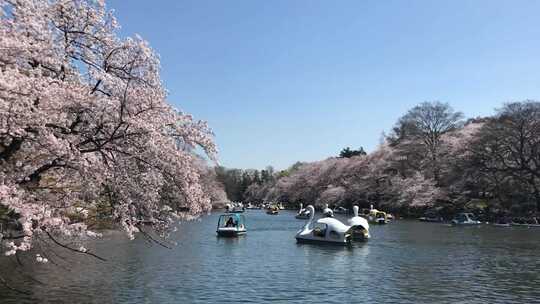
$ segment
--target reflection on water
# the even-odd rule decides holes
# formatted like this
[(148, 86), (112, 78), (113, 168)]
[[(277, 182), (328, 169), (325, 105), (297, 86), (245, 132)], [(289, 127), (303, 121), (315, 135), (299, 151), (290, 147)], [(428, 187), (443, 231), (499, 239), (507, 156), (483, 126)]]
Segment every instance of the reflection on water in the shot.
[(196, 222), (184, 223), (173, 237), (179, 245), (170, 249), (150, 245), (141, 238), (131, 242), (117, 233), (111, 233), (91, 245), (92, 249), (110, 260), (106, 263), (83, 257), (67, 256), (65, 262), (58, 258), (58, 265), (35, 265), (25, 263), (34, 278), (44, 283), (42, 284), (21, 276), (16, 264), (4, 259), (0, 260), (0, 271), (20, 288), (31, 292), (26, 296), (0, 288), (0, 303), (156, 303), (220, 303), (232, 301), (248, 303), (274, 302), (291, 303), (344, 303), (373, 301), (379, 303), (527, 303), (540, 301), (540, 273), (540, 229), (477, 227), (456, 228), (444, 225), (404, 221), (400, 221), (384, 226), (373, 226), (371, 230), (372, 238), (369, 242), (356, 244), (350, 247), (317, 246), (305, 244), (295, 244), (294, 233), (303, 226), (303, 221), (294, 219), (294, 213), (284, 212), (277, 216), (270, 216), (261, 211), (247, 211), (248, 235), (236, 239), (218, 238), (214, 235), (218, 214), (209, 215)]

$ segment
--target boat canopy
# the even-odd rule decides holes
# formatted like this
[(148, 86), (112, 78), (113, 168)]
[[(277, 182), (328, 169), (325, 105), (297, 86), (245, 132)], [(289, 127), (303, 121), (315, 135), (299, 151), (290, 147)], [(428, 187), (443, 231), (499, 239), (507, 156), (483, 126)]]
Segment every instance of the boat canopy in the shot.
[(335, 231), (339, 233), (344, 233), (349, 230), (350, 227), (349, 227), (338, 220), (334, 218), (328, 217), (324, 217), (326, 218), (322, 218), (318, 219), (316, 223), (325, 224), (326, 224), (328, 228), (330, 228), (331, 231)]
[(368, 221), (364, 218), (359, 216), (356, 216), (348, 220), (349, 225), (354, 226), (360, 226), (364, 228), (365, 229), (369, 229), (369, 225)]
[(218, 223), (218, 227), (244, 227), (245, 225), (245, 217), (241, 214), (236, 213), (233, 213), (229, 214), (224, 214), (220, 216)]

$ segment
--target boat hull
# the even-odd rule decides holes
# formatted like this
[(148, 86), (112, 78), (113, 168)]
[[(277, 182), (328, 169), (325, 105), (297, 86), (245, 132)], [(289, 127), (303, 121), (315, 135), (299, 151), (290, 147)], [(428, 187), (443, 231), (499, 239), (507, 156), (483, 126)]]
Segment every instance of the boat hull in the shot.
[(540, 224), (525, 224), (515, 223), (511, 223), (511, 226), (519, 227), (536, 228), (540, 228)]
[(461, 223), (452, 222), (451, 224), (454, 226), (477, 226), (483, 224), (479, 222), (480, 223), (469, 223), (465, 222)]
[(332, 241), (324, 239), (305, 238), (301, 237), (296, 237), (297, 243), (307, 244), (328, 245), (346, 246), (351, 244), (351, 240), (352, 239), (348, 238), (344, 241)]
[(217, 231), (216, 231), (218, 236), (221, 237), (236, 237), (241, 236), (246, 234), (246, 233), (245, 229), (244, 231), (240, 230), (241, 231), (223, 230), (219, 230)]
[(367, 241), (370, 237), (369, 233), (365, 233), (364, 231), (354, 231), (352, 234), (352, 241), (356, 241), (363, 242)]

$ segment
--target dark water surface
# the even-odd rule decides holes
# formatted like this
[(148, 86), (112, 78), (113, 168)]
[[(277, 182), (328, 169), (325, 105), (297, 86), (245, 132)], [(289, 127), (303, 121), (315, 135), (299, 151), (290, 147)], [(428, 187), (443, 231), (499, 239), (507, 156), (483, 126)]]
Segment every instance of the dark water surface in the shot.
[(171, 250), (148, 244), (142, 238), (131, 242), (119, 233), (108, 234), (90, 246), (94, 251), (107, 258), (108, 262), (70, 256), (67, 260), (54, 265), (25, 265), (42, 284), (23, 278), (12, 264), (0, 259), (0, 273), (18, 287), (31, 293), (27, 296), (0, 288), (0, 303), (242, 303), (461, 303), (540, 303), (540, 228), (498, 228), (489, 226), (456, 228), (445, 225), (410, 221), (399, 221), (383, 226), (371, 226), (371, 241), (348, 248), (296, 244), (294, 234), (303, 225), (303, 221), (294, 219), (293, 212), (282, 212), (276, 216), (267, 215), (260, 210), (247, 211), (248, 235), (237, 239), (216, 238), (215, 233), (218, 213), (203, 217), (200, 221), (184, 223), (172, 238), (179, 244)]

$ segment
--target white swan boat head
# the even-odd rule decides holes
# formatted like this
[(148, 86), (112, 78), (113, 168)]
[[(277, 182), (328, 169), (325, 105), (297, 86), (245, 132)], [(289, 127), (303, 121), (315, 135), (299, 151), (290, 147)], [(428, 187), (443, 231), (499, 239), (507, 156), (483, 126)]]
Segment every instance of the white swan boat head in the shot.
[[(364, 240), (370, 236), (368, 231), (369, 227), (367, 223), (360, 220), (355, 220), (353, 225), (347, 225), (332, 217), (324, 217), (319, 219), (313, 224), (314, 216), (314, 207), (310, 205), (305, 209), (310, 212), (310, 216), (309, 220), (300, 231), (297, 232), (296, 237), (297, 242), (302, 243), (316, 243), (339, 244), (343, 245), (350, 244), (355, 239), (360, 239), (359, 235), (362, 235)], [(358, 234), (357, 238), (355, 238), (354, 234)]]
[(452, 221), (451, 223), (454, 225), (477, 225), (481, 224), (481, 221), (476, 220), (475, 216), (471, 213), (459, 213)]
[(357, 239), (364, 240), (370, 238), (369, 229), (369, 225), (368, 220), (360, 216), (359, 215), (359, 207), (357, 206), (353, 206), (353, 217), (348, 220), (348, 224), (352, 227), (353, 235), (353, 239)]
[(328, 204), (325, 204), (322, 212), (324, 216), (329, 217), (333, 217), (334, 215), (334, 214), (333, 210), (329, 208)]
[(310, 215), (310, 211), (304, 208), (303, 209), (303, 205), (304, 204), (300, 203), (300, 208), (298, 212), (295, 216), (295, 218), (300, 219), (309, 219)]

